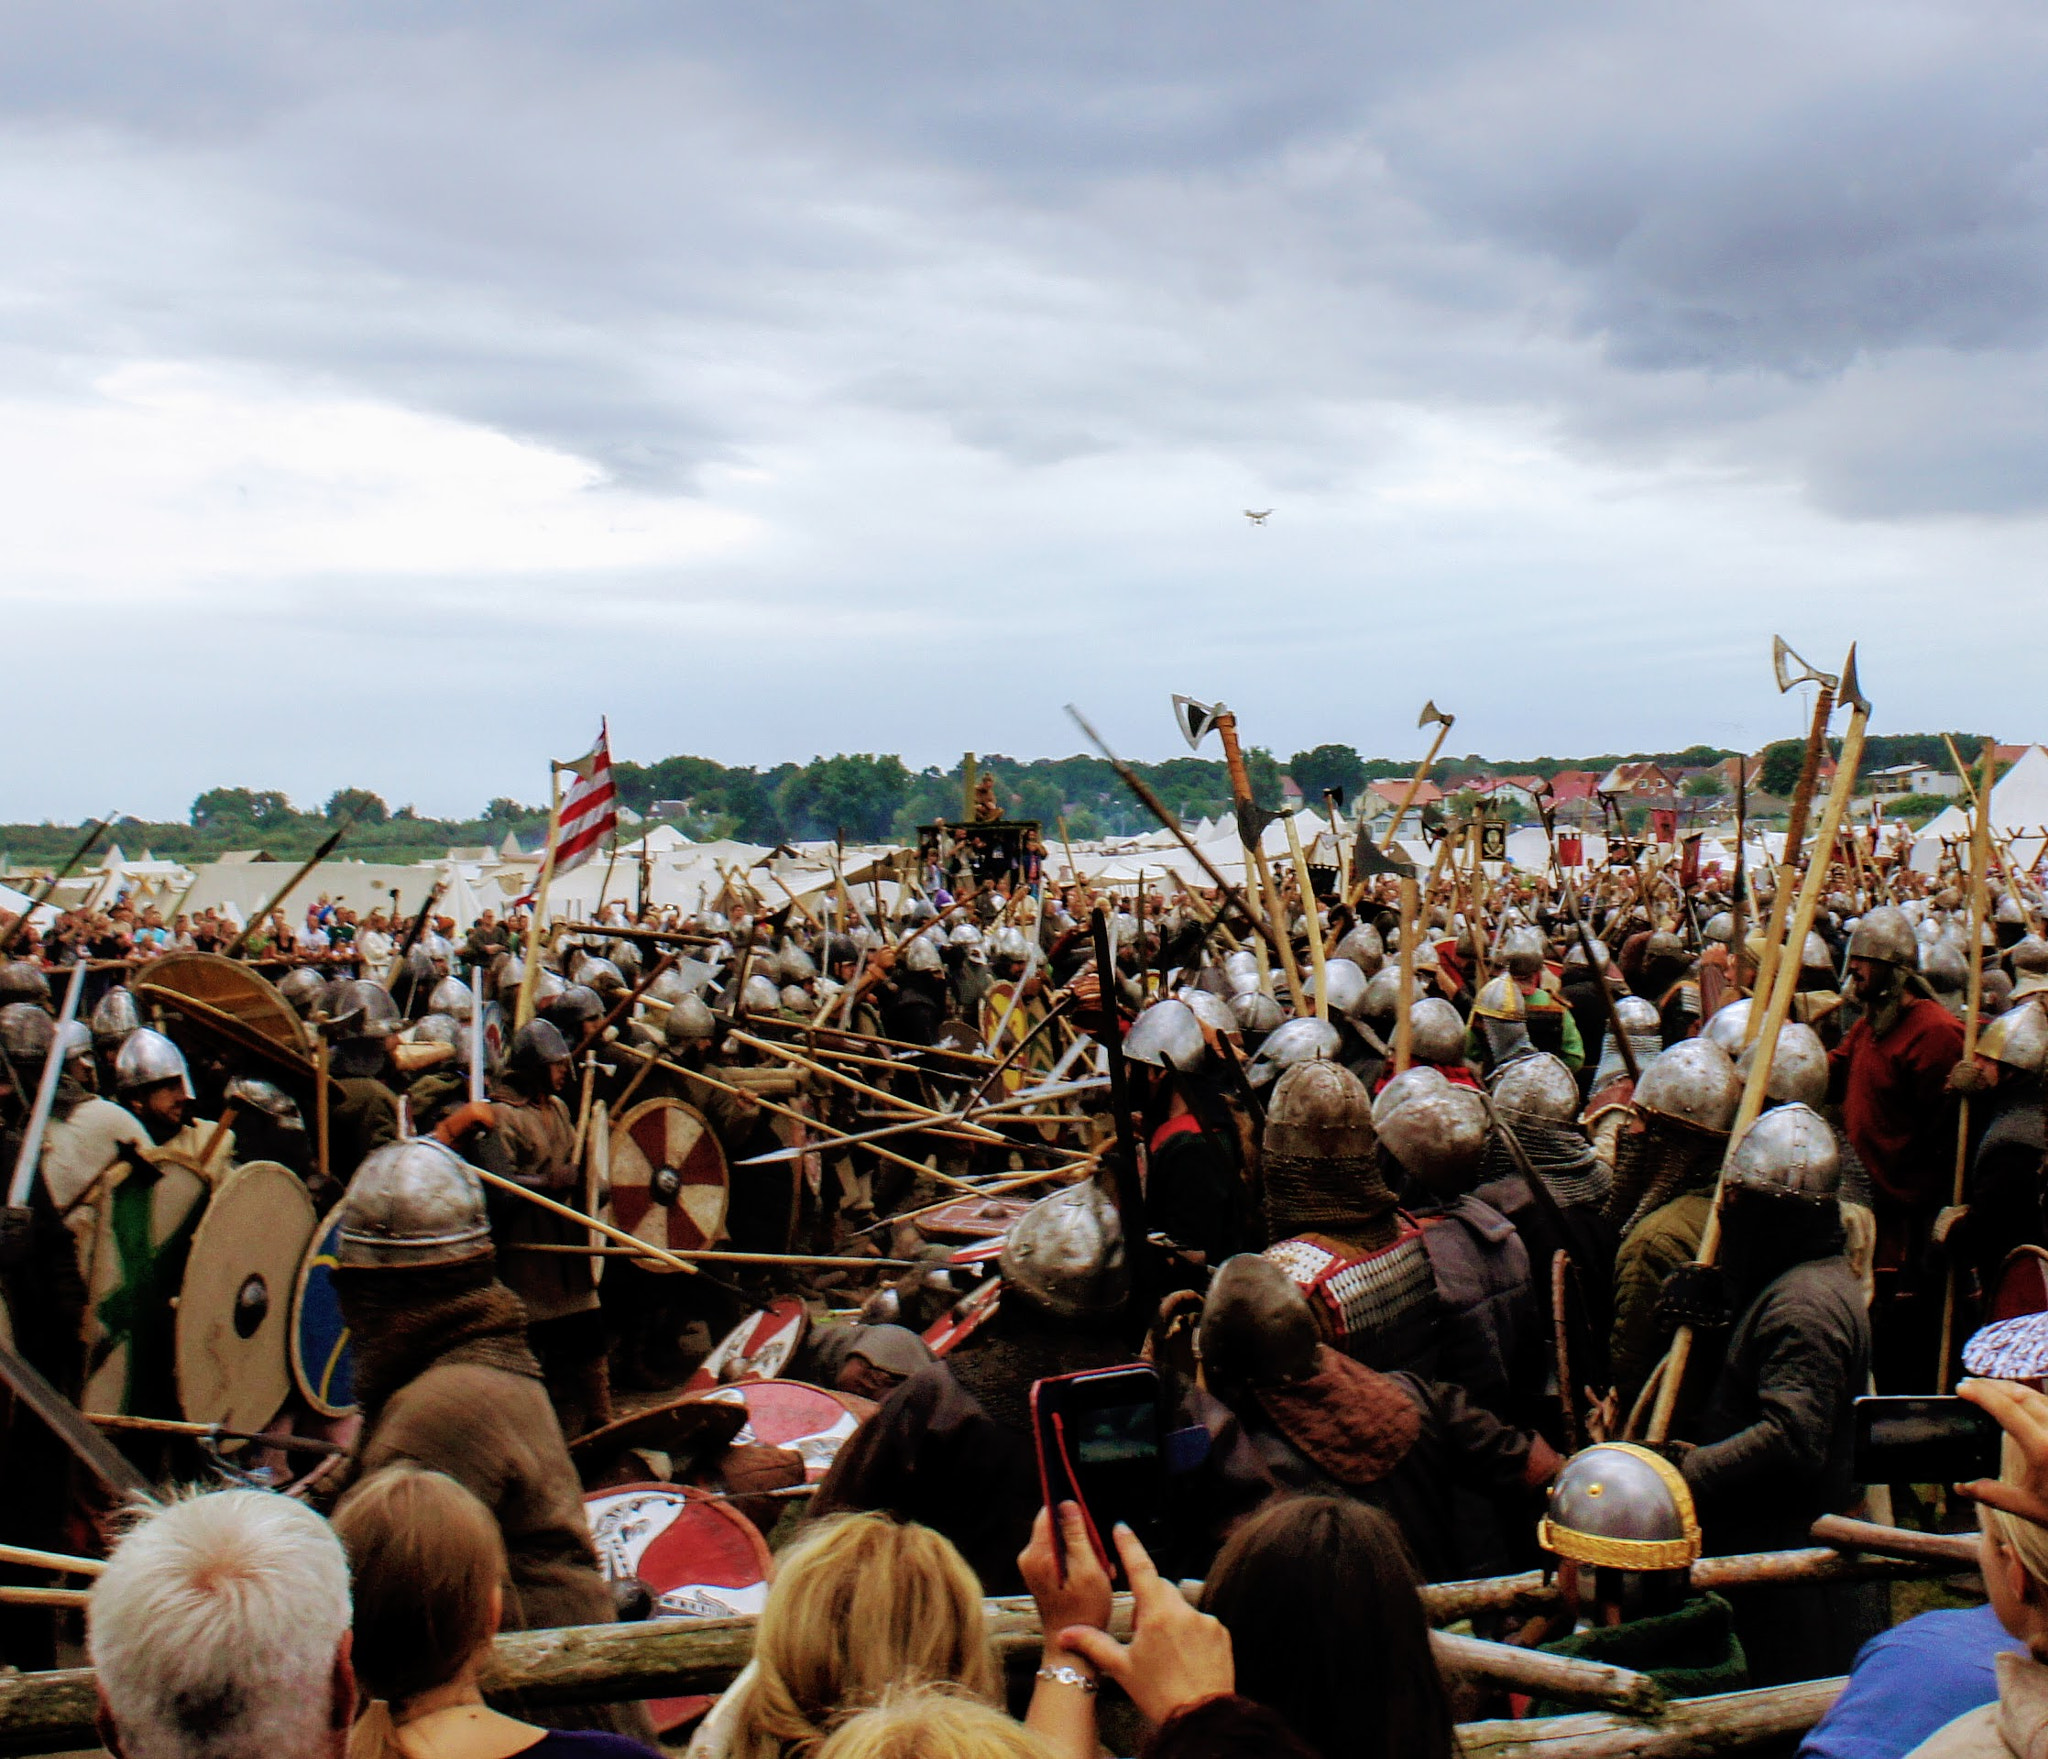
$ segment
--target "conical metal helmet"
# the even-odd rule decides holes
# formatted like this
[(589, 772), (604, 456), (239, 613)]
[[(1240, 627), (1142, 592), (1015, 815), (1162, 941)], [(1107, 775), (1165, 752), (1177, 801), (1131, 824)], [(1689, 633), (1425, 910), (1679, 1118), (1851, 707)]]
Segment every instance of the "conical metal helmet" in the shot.
[(1129, 1285), (1123, 1237), (1114, 1205), (1092, 1180), (1035, 1202), (1007, 1231), (999, 1256), (999, 1269), (1006, 1284), (1055, 1317), (1073, 1319), (1112, 1317), (1128, 1298)]
[(1401, 975), (1397, 966), (1389, 965), (1383, 967), (1370, 978), (1360, 1004), (1359, 1017), (1371, 1021), (1391, 1021), (1398, 1011), (1401, 991)]
[(785, 946), (778, 960), (777, 973), (785, 986), (805, 984), (814, 980), (818, 974), (817, 965), (808, 951), (792, 942)]
[(1809, 1106), (1797, 1103), (1778, 1106), (1761, 1114), (1736, 1143), (1726, 1164), (1725, 1177), (1730, 1188), (1781, 1198), (1793, 1198), (1815, 1203), (1833, 1203), (1839, 1194), (1841, 1150), (1829, 1123)]
[(341, 1207), (338, 1258), (342, 1266), (382, 1268), (421, 1267), (461, 1262), (490, 1254), (492, 1246), (482, 1184), (468, 1164), (432, 1138), (419, 1137), (379, 1147), (366, 1156), (351, 1181)]
[(1340, 1053), (1342, 1041), (1335, 1027), (1312, 1017), (1298, 1017), (1286, 1021), (1268, 1035), (1246, 1071), (1253, 1086), (1265, 1085), (1281, 1073), (1299, 1063), (1317, 1059), (1333, 1059)]
[(748, 977), (742, 992), (741, 1007), (743, 1012), (769, 1014), (777, 1012), (781, 1005), (781, 994), (772, 978), (756, 973)]
[(1534, 977), (1542, 968), (1548, 951), (1542, 931), (1532, 926), (1523, 925), (1507, 929), (1501, 937), (1498, 957), (1507, 972), (1518, 978)]
[(1226, 955), (1222, 968), (1232, 993), (1241, 994), (1259, 990), (1261, 986), (1262, 969), (1258, 956), (1248, 949), (1238, 948)]
[[(1615, 1016), (1635, 1056), (1639, 1073), (1663, 1050), (1660, 1016), (1654, 1004), (1639, 996), (1625, 995), (1615, 999)], [(1627, 1067), (1611, 1031), (1603, 1044), (1602, 1055), (1592, 1084), (1597, 1091), (1625, 1075)]]
[(1740, 997), (1717, 1010), (1704, 1024), (1701, 1035), (1717, 1045), (1733, 1059), (1742, 1053), (1754, 1004), (1751, 997)]
[(1836, 969), (1834, 952), (1827, 941), (1817, 932), (1809, 930), (1803, 943), (1801, 959), (1801, 969), (1811, 972), (1832, 972)]
[(1643, 1071), (1634, 1093), (1634, 1105), (1641, 1110), (1710, 1131), (1726, 1131), (1740, 1102), (1741, 1082), (1725, 1050), (1707, 1038), (1686, 1039), (1657, 1055)]
[(1270, 1098), (1262, 1143), (1264, 1155), (1312, 1159), (1362, 1156), (1371, 1153), (1375, 1141), (1371, 1097), (1360, 1080), (1341, 1064), (1323, 1059), (1294, 1064), (1281, 1075)]
[(1488, 1085), (1497, 1107), (1519, 1115), (1557, 1123), (1570, 1123), (1576, 1118), (1580, 1105), (1576, 1078), (1558, 1057), (1539, 1052), (1513, 1059), (1501, 1066)]
[(1462, 1062), (1466, 1027), (1452, 1005), (1441, 998), (1431, 997), (1414, 1003), (1411, 1009), (1411, 1052), (1414, 1057), (1422, 1061), (1448, 1065)]
[(1447, 1084), (1443, 1091), (1416, 1095), (1387, 1113), (1379, 1128), (1379, 1140), (1411, 1175), (1438, 1190), (1468, 1189), (1483, 1165), (1490, 1128), (1484, 1098), (1473, 1089)]
[(31, 960), (15, 959), (0, 963), (0, 1006), (21, 1002), (46, 1004), (52, 999), (49, 980), (41, 967)]
[(713, 1013), (701, 995), (692, 993), (686, 995), (671, 1005), (664, 1026), (664, 1037), (670, 1047), (680, 1047), (699, 1042), (708, 1042), (715, 1038), (717, 1027)]
[[(1766, 1100), (1771, 1105), (1798, 1103), (1816, 1107), (1826, 1100), (1830, 1074), (1827, 1050), (1815, 1029), (1800, 1022), (1788, 1021), (1781, 1027), (1766, 1089)], [(1738, 1076), (1746, 1086), (1760, 1045), (1752, 1045), (1735, 1064)]]
[(1938, 998), (1957, 996), (1966, 988), (1969, 976), (1969, 965), (1965, 954), (1954, 943), (1942, 941), (1922, 949), (1920, 964), (1921, 973)]
[(117, 1089), (127, 1092), (176, 1080), (188, 1098), (192, 1091), (186, 1059), (176, 1044), (163, 1034), (148, 1028), (139, 1028), (125, 1039), (116, 1057), (115, 1076)]
[(1213, 1031), (1230, 1036), (1237, 1036), (1241, 1029), (1237, 1016), (1225, 1002), (1213, 992), (1192, 986), (1185, 986), (1178, 993), (1178, 999), (1186, 1005), (1202, 1025)]
[(1547, 1513), (1538, 1530), (1539, 1545), (1555, 1555), (1602, 1568), (1629, 1571), (1688, 1570), (1701, 1554), (1702, 1536), (1690, 1490), (1678, 1469), (1647, 1448), (1631, 1443), (1603, 1443), (1582, 1450), (1564, 1463), (1548, 1494)]
[(1527, 1005), (1523, 992), (1512, 976), (1503, 974), (1487, 981), (1480, 989), (1472, 1004), (1475, 1017), (1498, 1020), (1520, 1022), (1526, 1019)]
[(1848, 956), (1911, 967), (1916, 961), (1918, 943), (1911, 921), (1896, 906), (1880, 906), (1865, 913), (1858, 921), (1849, 943)]
[(2048, 972), (2048, 940), (2031, 932), (2015, 943), (2007, 955), (2014, 969), (2021, 972), (2034, 973)]
[(1398, 1106), (1420, 1095), (1442, 1091), (1451, 1085), (1438, 1066), (1425, 1062), (1414, 1064), (1407, 1070), (1388, 1081), (1374, 1098), (1372, 1104), (1372, 1116), (1375, 1128)]
[(1306, 1297), (1278, 1265), (1258, 1254), (1243, 1254), (1227, 1260), (1216, 1272), (1204, 1300), (1196, 1343), (1205, 1383), (1212, 1391), (1276, 1387), (1299, 1383), (1314, 1373), (1321, 1339)]
[[(104, 1049), (117, 1046), (143, 1024), (133, 993), (124, 986), (116, 986), (107, 991), (93, 1010), (90, 1022), (91, 1033), (96, 1044)], [(316, 989), (325, 988), (316, 973), (307, 972), (314, 978)]]
[(1385, 958), (1385, 947), (1381, 934), (1369, 923), (1360, 923), (1351, 928), (1339, 942), (1334, 950), (1335, 957), (1352, 961), (1369, 977), (1377, 971)]
[(1587, 942), (1581, 943), (1575, 935), (1567, 944), (1562, 962), (1567, 967), (1585, 967), (1587, 963), (1587, 946), (1592, 947), (1593, 963), (1603, 971), (1612, 965), (1612, 953), (1604, 940), (1589, 936)]
[(1733, 914), (1727, 911), (1719, 911), (1709, 917), (1702, 929), (1703, 936), (1706, 940), (1723, 944), (1732, 944), (1734, 938), (1735, 922)]
[[(279, 993), (303, 1017), (308, 1017), (318, 1007), (330, 981), (315, 967), (299, 966), (286, 973), (277, 986)], [(101, 1005), (116, 992), (110, 990)], [(95, 1020), (99, 1017), (96, 1009)]]
[(587, 988), (601, 995), (615, 992), (626, 987), (623, 975), (617, 966), (609, 959), (587, 955), (576, 964), (573, 974), (573, 983)]
[(1206, 1060), (1207, 1047), (1199, 1020), (1187, 1002), (1169, 998), (1152, 1004), (1136, 1020), (1122, 1043), (1125, 1060), (1187, 1073), (1197, 1072)]
[(2025, 1074), (2040, 1075), (2048, 1071), (2048, 1014), (2038, 1002), (2028, 998), (1988, 1023), (1979, 1034), (1976, 1053)]
[(12, 1002), (0, 1007), (0, 1046), (12, 1067), (15, 1079), (31, 1086), (56, 1039), (56, 1021), (47, 1010), (28, 1002)]

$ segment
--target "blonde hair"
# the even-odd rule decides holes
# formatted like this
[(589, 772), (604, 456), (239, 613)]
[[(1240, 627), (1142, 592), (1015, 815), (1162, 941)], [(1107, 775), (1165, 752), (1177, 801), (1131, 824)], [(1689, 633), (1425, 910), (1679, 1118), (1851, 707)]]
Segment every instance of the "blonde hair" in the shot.
[(229, 1489), (181, 1496), (143, 1511), (119, 1542), (89, 1594), (87, 1649), (129, 1759), (278, 1759), (320, 1750), (332, 1721), (335, 1661), (351, 1620), (347, 1563), (327, 1523), (302, 1504), (266, 1491)]
[(1040, 1736), (989, 1705), (944, 1686), (929, 1686), (910, 1691), (886, 1693), (878, 1705), (847, 1718), (816, 1750), (815, 1759), (1055, 1759), (1054, 1749)]
[(931, 1529), (870, 1512), (830, 1519), (811, 1529), (780, 1560), (757, 1627), (753, 1681), (739, 1688), (730, 1750), (736, 1759), (772, 1759), (816, 1747), (834, 1713), (876, 1705), (891, 1688), (946, 1684), (993, 1704), (1000, 1690), (1000, 1672), (987, 1632), (980, 1583), (951, 1542)]
[(349, 1759), (401, 1759), (392, 1712), (420, 1694), (453, 1681), (495, 1633), (495, 1592), (507, 1568), (502, 1536), (491, 1511), (454, 1478), (407, 1463), (396, 1463), (372, 1474), (351, 1491), (336, 1510), (332, 1523), (348, 1554), (354, 1577), (356, 1673), (371, 1701), (350, 1735)]

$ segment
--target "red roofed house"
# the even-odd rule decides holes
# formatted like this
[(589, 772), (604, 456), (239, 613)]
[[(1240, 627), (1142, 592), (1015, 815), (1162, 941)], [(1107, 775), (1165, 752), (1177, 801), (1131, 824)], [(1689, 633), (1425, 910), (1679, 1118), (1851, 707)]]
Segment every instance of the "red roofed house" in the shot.
[(1590, 772), (1579, 770), (1564, 770), (1551, 777), (1552, 798), (1559, 805), (1590, 800), (1596, 792), (1599, 779)]

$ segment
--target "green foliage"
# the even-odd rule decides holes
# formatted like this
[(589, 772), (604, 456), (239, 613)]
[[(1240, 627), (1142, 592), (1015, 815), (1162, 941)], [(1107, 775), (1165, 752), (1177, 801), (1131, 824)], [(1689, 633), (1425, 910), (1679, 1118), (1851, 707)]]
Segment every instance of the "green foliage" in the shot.
[(271, 790), (253, 791), (246, 788), (213, 788), (194, 799), (191, 811), (193, 825), (200, 827), (234, 824), (258, 828), (275, 828), (287, 824), (295, 816), (290, 801), (282, 792)]
[(374, 791), (358, 788), (341, 788), (330, 794), (322, 813), (330, 823), (338, 824), (352, 816), (357, 825), (382, 825), (392, 816), (386, 804)]
[(1338, 789), (1347, 801), (1354, 798), (1367, 779), (1365, 764), (1353, 747), (1341, 744), (1327, 744), (1293, 754), (1288, 763), (1288, 772), (1301, 789), (1306, 803), (1320, 811), (1325, 790)]
[[(1860, 773), (1866, 774), (1908, 763), (1924, 763), (1939, 771), (1952, 773), (1954, 769), (1942, 734), (1871, 735), (1866, 738)], [(1980, 734), (1951, 733), (1946, 737), (1952, 741), (1964, 764), (1974, 769), (1981, 759), (1981, 749), (1988, 736)]]
[(777, 790), (776, 802), (782, 821), (792, 837), (802, 839), (829, 838), (843, 833), (849, 841), (873, 841), (890, 835), (898, 810), (910, 793), (913, 778), (898, 757), (867, 754), (840, 755), (817, 758), (786, 778)]
[(1804, 742), (1799, 740), (1778, 741), (1764, 749), (1757, 772), (1757, 785), (1764, 793), (1781, 798), (1790, 797), (1796, 790), (1803, 763)]
[(1683, 786), (1682, 793), (1689, 798), (1714, 798), (1723, 792), (1725, 777), (1717, 770), (1708, 770), (1692, 777)]

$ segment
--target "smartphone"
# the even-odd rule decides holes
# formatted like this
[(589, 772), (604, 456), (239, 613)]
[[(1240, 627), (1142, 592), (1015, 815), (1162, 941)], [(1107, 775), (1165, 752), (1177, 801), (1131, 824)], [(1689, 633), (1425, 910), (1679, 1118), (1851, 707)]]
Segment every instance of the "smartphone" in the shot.
[(1865, 1484), (1946, 1484), (1999, 1475), (2002, 1431), (1994, 1418), (1971, 1402), (1955, 1396), (1866, 1396), (1854, 1400), (1854, 1477)]
[(1116, 1524), (1123, 1521), (1148, 1542), (1155, 1534), (1163, 1503), (1165, 1470), (1161, 1444), (1159, 1375), (1150, 1365), (1135, 1364), (1040, 1380), (1031, 1388), (1031, 1416), (1044, 1503), (1055, 1514), (1062, 1501), (1078, 1503), (1090, 1544), (1117, 1587), (1125, 1586), (1120, 1558), (1110, 1538)]

